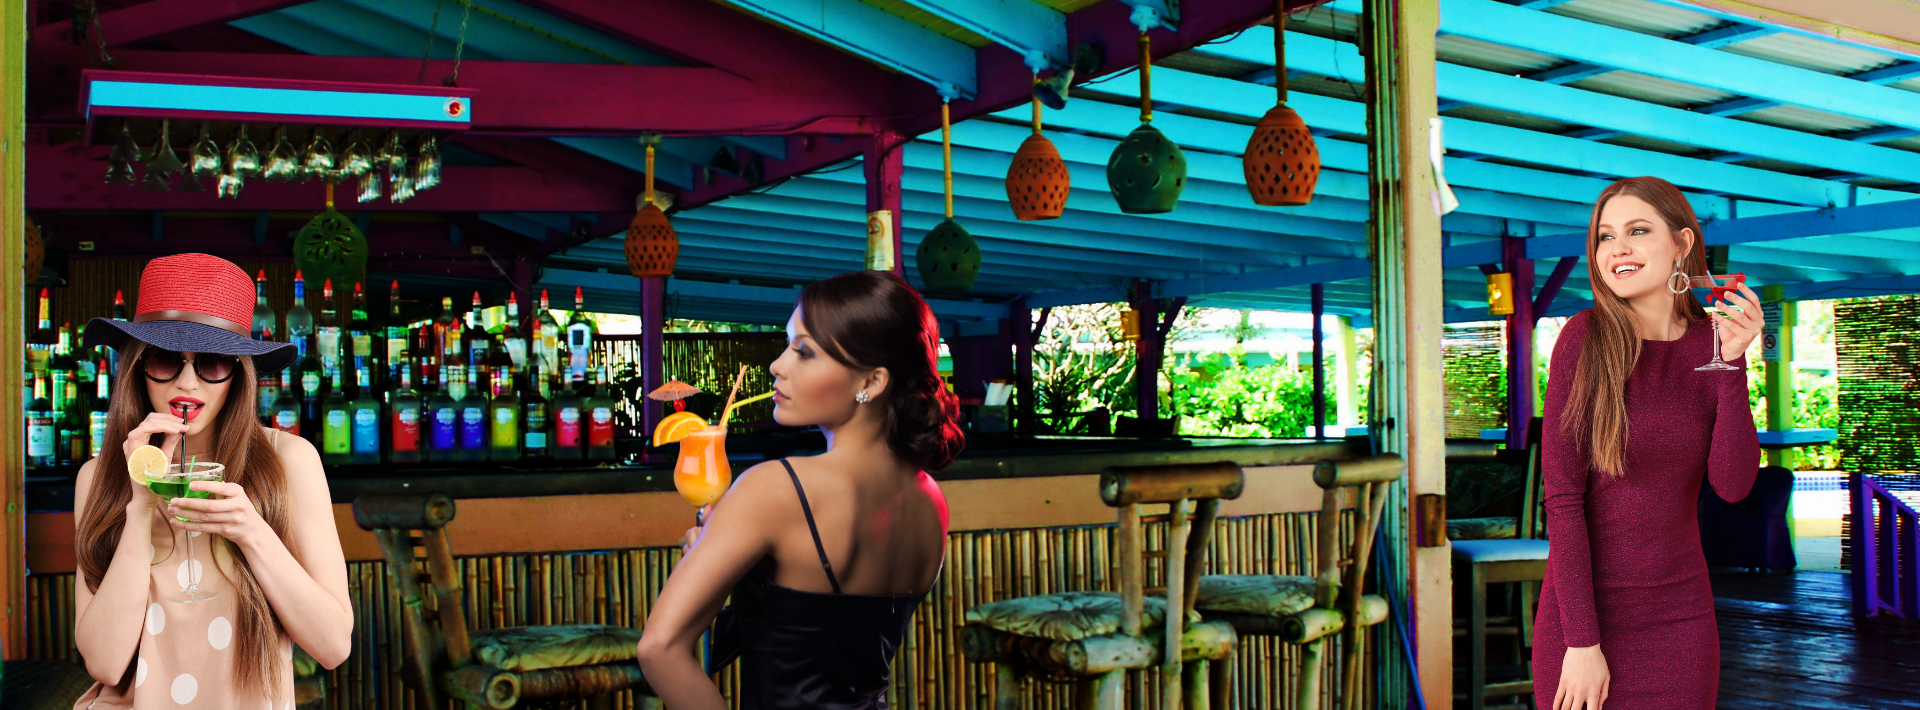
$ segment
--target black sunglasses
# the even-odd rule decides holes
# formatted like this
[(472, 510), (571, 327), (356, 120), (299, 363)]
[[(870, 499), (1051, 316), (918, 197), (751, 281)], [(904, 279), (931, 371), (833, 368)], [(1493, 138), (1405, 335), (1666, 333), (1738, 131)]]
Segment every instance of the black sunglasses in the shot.
[(147, 378), (157, 383), (166, 383), (177, 379), (187, 364), (192, 364), (198, 378), (204, 383), (216, 384), (224, 382), (231, 378), (237, 366), (237, 357), (230, 355), (211, 353), (197, 353), (192, 360), (187, 360), (182, 353), (158, 348), (148, 348), (141, 359), (141, 370)]

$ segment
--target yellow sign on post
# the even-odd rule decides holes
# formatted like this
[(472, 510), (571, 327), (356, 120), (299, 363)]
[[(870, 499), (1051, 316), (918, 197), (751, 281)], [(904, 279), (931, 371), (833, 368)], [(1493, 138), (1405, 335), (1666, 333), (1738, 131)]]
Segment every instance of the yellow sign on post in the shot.
[(894, 251), (893, 222), (891, 210), (878, 210), (870, 212), (867, 216), (867, 251), (866, 268), (871, 270), (894, 271), (897, 256)]
[(1487, 275), (1488, 304), (1490, 315), (1501, 316), (1511, 315), (1514, 311), (1512, 274), (1502, 272)]

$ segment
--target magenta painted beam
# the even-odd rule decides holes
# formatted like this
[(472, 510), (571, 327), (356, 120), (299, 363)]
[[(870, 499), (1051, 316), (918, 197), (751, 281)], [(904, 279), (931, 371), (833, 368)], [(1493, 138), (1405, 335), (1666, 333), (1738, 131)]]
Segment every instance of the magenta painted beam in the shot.
[[(77, 143), (48, 146), (30, 136), (25, 191), (28, 210), (320, 210), (324, 204), (324, 186), (317, 181), (303, 184), (277, 183), (258, 179), (248, 182), (237, 199), (218, 199), (210, 185), (206, 192), (148, 192), (135, 185), (105, 185), (106, 162), (89, 157), (101, 149), (84, 149)], [(335, 189), (339, 209), (414, 212), (540, 211), (632, 213), (635, 193), (625, 187), (585, 181), (572, 176), (550, 175), (525, 167), (449, 167), (442, 170), (442, 184), (398, 206), (385, 198), (361, 205), (352, 200), (353, 179)]]
[(1507, 236), (1502, 238), (1503, 260), (1507, 273), (1511, 274), (1513, 294), (1513, 312), (1506, 317), (1507, 335), (1508, 403), (1507, 445), (1510, 450), (1523, 450), (1527, 444), (1527, 430), (1534, 415), (1535, 388), (1533, 347), (1535, 276), (1532, 261), (1526, 257), (1526, 238)]
[[(155, 0), (101, 13), (98, 18), (100, 30), (109, 46), (120, 46), (206, 25), (222, 24), (302, 4), (311, 0)], [(72, 22), (68, 20), (43, 25), (32, 30), (31, 43), (70, 43)], [(89, 33), (88, 44), (95, 40)]]
[[(458, 146), (491, 157), (534, 169), (546, 174), (615, 187), (636, 195), (644, 190), (644, 175), (618, 164), (544, 138), (461, 135), (449, 139), (445, 144)], [(627, 218), (620, 221), (623, 225), (631, 219), (635, 204), (630, 200), (626, 206)]]
[[(714, 68), (574, 64), (467, 60), (461, 64), (461, 86), (486, 97), (487, 109), (475, 113), (470, 132), (543, 135), (630, 134), (645, 130), (677, 135), (739, 135), (805, 132), (865, 135), (871, 131), (871, 117), (894, 112), (884, 92), (867, 87), (847, 87), (847, 78), (799, 73), (785, 77), (745, 78)], [(421, 64), (417, 59), (120, 50), (114, 53), (117, 70), (172, 74), (196, 74), (267, 79), (402, 84), (415, 84)], [(86, 68), (85, 54), (67, 44), (34, 53), (29, 63), (33, 77), (29, 114), (34, 123), (79, 122), (79, 100), (72, 80), (59, 78)], [(435, 60), (429, 74), (443, 74), (450, 68), (450, 61)]]
[[(168, 213), (160, 241), (152, 241), (152, 213), (136, 212), (115, 214), (63, 213), (35, 213), (35, 220), (48, 227), (50, 249), (66, 252), (70, 258), (142, 259), (185, 252), (205, 252), (236, 260), (291, 261), (291, 240), (286, 238), (313, 216), (316, 212), (279, 212), (271, 214), (265, 243), (253, 242), (255, 222), (252, 214), (234, 213), (232, 218), (214, 218), (188, 213)], [(374, 220), (369, 224), (369, 269), (505, 282), (485, 256), (471, 254), (470, 246), (484, 246), (497, 255), (516, 249), (528, 240), (498, 229), (470, 232), (466, 243), (456, 248), (447, 241), (445, 223), (412, 220), (400, 221)], [(78, 251), (82, 241), (93, 243), (93, 252)]]
[[(642, 278), (641, 283), (640, 298), (642, 321), (642, 376), (643, 392), (651, 392), (664, 384), (664, 356), (665, 302), (666, 294), (664, 278)], [(650, 435), (663, 416), (663, 403), (642, 397), (642, 433)]]
[(901, 180), (904, 170), (904, 145), (907, 140), (904, 136), (890, 132), (877, 132), (868, 139), (863, 167), (866, 184), (866, 208), (869, 213), (879, 210), (888, 210), (890, 214), (894, 272), (905, 277), (904, 266), (907, 257), (903, 252), (903, 211), (901, 201)]

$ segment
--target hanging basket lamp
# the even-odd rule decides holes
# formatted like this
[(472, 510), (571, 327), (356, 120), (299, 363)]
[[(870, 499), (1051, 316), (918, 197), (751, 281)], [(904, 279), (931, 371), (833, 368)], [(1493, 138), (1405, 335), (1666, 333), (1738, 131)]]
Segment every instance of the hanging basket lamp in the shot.
[(656, 204), (654, 186), (654, 164), (655, 148), (661, 139), (656, 133), (641, 138), (647, 149), (644, 202), (628, 227), (624, 241), (625, 255), (632, 275), (642, 278), (663, 278), (671, 275), (675, 269), (679, 245), (677, 234), (663, 210)]
[(1286, 104), (1288, 90), (1284, 43), (1286, 21), (1285, 0), (1276, 0), (1276, 13), (1273, 23), (1275, 47), (1275, 84), (1278, 96), (1277, 104), (1265, 114), (1257, 124), (1245, 151), (1243, 165), (1246, 185), (1255, 203), (1266, 206), (1302, 206), (1310, 203), (1322, 165), (1313, 136), (1302, 118)]
[(334, 183), (330, 180), (325, 184), (326, 208), (295, 233), (294, 252), (294, 266), (310, 280), (330, 280), (342, 284), (364, 281), (369, 249), (366, 236), (353, 222), (334, 208)]
[(1037, 94), (1032, 100), (1033, 120), (1033, 133), (1025, 139), (1015, 154), (1006, 179), (1006, 187), (1009, 203), (1016, 217), (1024, 221), (1055, 219), (1062, 215), (1071, 189), (1070, 175), (1066, 164), (1056, 147), (1041, 131), (1041, 103)]
[(916, 250), (916, 262), (926, 289), (942, 291), (968, 291), (977, 278), (982, 261), (981, 251), (977, 241), (967, 230), (954, 220), (950, 117), (948, 104), (942, 103), (942, 128), (946, 219), (926, 234)]
[(1118, 145), (1110, 157), (1107, 174), (1111, 191), (1122, 212), (1133, 214), (1157, 214), (1171, 212), (1177, 204), (1187, 176), (1187, 164), (1180, 147), (1151, 125), (1152, 115), (1150, 42), (1143, 24), (1140, 36), (1141, 61), (1140, 66), (1141, 124)]

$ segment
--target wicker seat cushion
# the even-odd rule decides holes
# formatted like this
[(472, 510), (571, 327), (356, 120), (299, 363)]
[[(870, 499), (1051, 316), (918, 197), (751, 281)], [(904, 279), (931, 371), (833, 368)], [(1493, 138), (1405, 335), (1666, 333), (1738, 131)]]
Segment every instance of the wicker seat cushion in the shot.
[(514, 672), (596, 665), (623, 661), (635, 664), (637, 644), (642, 635), (640, 630), (622, 627), (595, 625), (513, 627), (477, 632), (472, 639), (474, 657), (479, 663)]
[[(1116, 633), (1121, 629), (1122, 601), (1119, 594), (1110, 592), (1066, 592), (1056, 594), (1017, 598), (981, 605), (968, 610), (965, 617), (967, 623), (979, 623), (1002, 632), (1021, 636), (1067, 641)], [(1143, 628), (1156, 628), (1164, 625), (1165, 603), (1163, 598), (1145, 597), (1142, 617)]]
[(1312, 577), (1268, 575), (1209, 575), (1201, 578), (1196, 607), (1203, 611), (1279, 617), (1294, 614), (1312, 607), (1315, 601), (1316, 582)]

